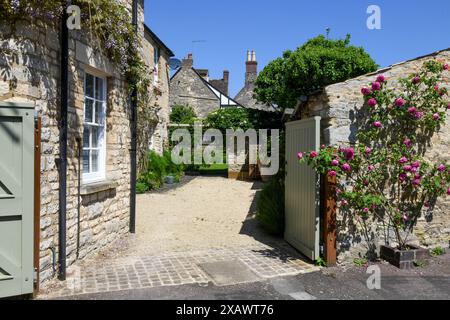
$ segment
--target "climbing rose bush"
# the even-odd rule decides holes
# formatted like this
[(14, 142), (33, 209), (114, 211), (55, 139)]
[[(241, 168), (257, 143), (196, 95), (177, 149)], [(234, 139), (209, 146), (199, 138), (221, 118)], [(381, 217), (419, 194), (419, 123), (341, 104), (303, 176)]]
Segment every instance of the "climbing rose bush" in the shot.
[(358, 125), (357, 144), (351, 147), (322, 146), (321, 150), (305, 153), (299, 152), (297, 156), (300, 162), (313, 166), (319, 173), (337, 177), (337, 194), (340, 207), (348, 212), (366, 231), (368, 225), (372, 223), (384, 230), (386, 244), (389, 244), (388, 230), (394, 230), (399, 249), (406, 249), (408, 238), (422, 213), (430, 214), (438, 197), (446, 194), (450, 196), (450, 164), (426, 161), (427, 150), (431, 137), (438, 131), (446, 119), (446, 113), (450, 108), (447, 89), (442, 87), (442, 73), (448, 71), (448, 65), (436, 60), (432, 60), (425, 63), (419, 72), (399, 81), (399, 89), (388, 89), (388, 79), (382, 75), (360, 90), (365, 100), (365, 105), (360, 111), (365, 115)]

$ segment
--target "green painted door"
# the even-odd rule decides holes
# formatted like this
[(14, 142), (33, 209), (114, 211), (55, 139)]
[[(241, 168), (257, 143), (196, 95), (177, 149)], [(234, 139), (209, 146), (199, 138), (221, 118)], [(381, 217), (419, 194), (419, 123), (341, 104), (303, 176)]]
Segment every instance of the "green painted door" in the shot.
[(285, 190), (285, 240), (313, 261), (320, 256), (319, 247), (320, 211), (320, 191), (319, 178), (316, 172), (309, 166), (305, 164), (300, 165), (297, 156), (298, 152), (307, 152), (315, 150), (319, 150), (320, 138), (320, 116), (298, 121), (290, 122), (286, 124), (286, 167)]
[(21, 103), (0, 103), (0, 298), (33, 293), (33, 222), (34, 152), (34, 105)]

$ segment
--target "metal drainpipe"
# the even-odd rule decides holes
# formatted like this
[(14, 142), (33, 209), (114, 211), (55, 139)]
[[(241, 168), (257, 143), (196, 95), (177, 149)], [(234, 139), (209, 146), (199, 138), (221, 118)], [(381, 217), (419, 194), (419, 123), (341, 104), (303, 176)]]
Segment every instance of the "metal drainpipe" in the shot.
[[(137, 92), (134, 88), (131, 94), (131, 144), (130, 155), (131, 159), (130, 186), (130, 233), (135, 233), (136, 215), (136, 189), (137, 167)], [(133, 0), (132, 13), (132, 23), (134, 27), (135, 32), (138, 33), (138, 0)]]
[[(68, 127), (67, 123), (68, 103), (68, 29), (66, 24), (67, 18), (66, 8), (63, 8), (63, 11), (61, 19), (61, 29), (60, 33), (61, 39), (60, 82), (61, 96), (59, 132), (59, 145), (60, 149), (59, 170), (59, 237), (58, 241), (59, 257), (58, 255), (59, 269), (58, 277), (61, 281), (66, 279), (66, 223), (67, 169), (67, 135)], [(70, 1), (67, 1), (67, 5), (70, 5)]]

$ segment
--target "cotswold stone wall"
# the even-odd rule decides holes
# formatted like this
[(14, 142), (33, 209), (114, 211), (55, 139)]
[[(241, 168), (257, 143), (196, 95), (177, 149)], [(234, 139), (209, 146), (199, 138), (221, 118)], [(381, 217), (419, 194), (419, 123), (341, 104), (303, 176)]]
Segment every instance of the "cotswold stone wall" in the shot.
[[(150, 103), (150, 107), (154, 107), (157, 108), (157, 124), (151, 124), (148, 129), (151, 131), (151, 137), (149, 142), (148, 140), (148, 147), (160, 154), (163, 152), (168, 145), (169, 141), (168, 132), (168, 127), (170, 110), (169, 103), (169, 66), (168, 64), (169, 58), (168, 54), (160, 47), (160, 57), (158, 65), (158, 81), (153, 83), (149, 89), (152, 91)], [(154, 40), (152, 40), (150, 36), (146, 35), (143, 43), (144, 59), (151, 73), (155, 67), (153, 58), (155, 48), (157, 45)]]
[(170, 97), (169, 102), (171, 107), (175, 105), (188, 105), (192, 107), (198, 117), (206, 118), (209, 113), (219, 109), (220, 105), (220, 101), (215, 95), (192, 69), (193, 68), (183, 66), (170, 81)]
[[(69, 79), (68, 144), (67, 187), (67, 265), (92, 254), (98, 249), (110, 243), (128, 231), (130, 180), (130, 136), (129, 107), (126, 98), (126, 87), (117, 68), (96, 49), (96, 41), (86, 34), (79, 31), (71, 31), (69, 43)], [(59, 132), (58, 125), (60, 102), (60, 41), (58, 28), (42, 21), (31, 22), (26, 20), (21, 20), (12, 25), (0, 21), (0, 101), (21, 101), (34, 103), (36, 112), (42, 118), (41, 189), (40, 281), (44, 282), (54, 276), (52, 249), (58, 254), (58, 230), (59, 180), (58, 169), (59, 147)], [(81, 181), (81, 200), (78, 204), (78, 174), (83, 168), (82, 158), (79, 165), (78, 149), (82, 140), (84, 103), (84, 77), (87, 70), (106, 77), (107, 82), (106, 143), (106, 180), (100, 183), (87, 185)], [(143, 11), (141, 7), (139, 18), (143, 22)], [(78, 233), (80, 238), (78, 248), (77, 244)], [(78, 229), (78, 217), (81, 221)]]
[[(371, 74), (366, 75), (340, 83), (328, 86), (321, 92), (311, 97), (302, 110), (301, 119), (313, 116), (321, 116), (322, 143), (334, 145), (347, 145), (355, 142), (357, 130), (356, 121), (356, 110), (362, 106), (364, 102), (360, 89), (376, 79), (377, 74), (384, 74), (389, 82), (388, 86), (398, 86), (398, 79), (419, 70), (425, 61), (432, 59), (442, 59), (450, 62), (450, 50), (445, 50), (435, 54), (398, 64)], [(414, 243), (426, 246), (433, 246), (440, 245), (448, 248), (450, 239), (450, 197), (444, 197), (437, 202), (431, 221), (425, 221), (424, 217), (420, 218), (415, 234), (410, 238)], [(344, 213), (338, 212), (340, 224), (338, 232), (338, 246), (339, 260), (343, 261), (359, 254), (365, 252), (364, 237), (358, 233), (356, 229), (352, 227), (346, 229)], [(428, 148), (427, 157), (434, 162), (445, 162), (450, 163), (450, 116), (445, 126), (432, 138), (432, 145)], [(443, 85), (450, 89), (450, 74), (446, 71)]]

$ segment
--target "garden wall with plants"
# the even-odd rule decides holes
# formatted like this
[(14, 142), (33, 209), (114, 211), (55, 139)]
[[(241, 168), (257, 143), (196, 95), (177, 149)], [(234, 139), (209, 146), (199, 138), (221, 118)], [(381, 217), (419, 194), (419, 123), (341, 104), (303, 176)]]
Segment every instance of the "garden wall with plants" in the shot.
[[(379, 158), (378, 167), (367, 167), (386, 177), (388, 176), (395, 180), (386, 185), (398, 186), (397, 203), (391, 202), (394, 211), (405, 205), (415, 206), (415, 209), (393, 212), (392, 219), (403, 237), (408, 230), (408, 225), (414, 224), (413, 232), (407, 237), (408, 243), (429, 247), (441, 246), (448, 247), (450, 239), (450, 198), (447, 194), (450, 157), (450, 120), (443, 110), (438, 110), (437, 105), (445, 109), (450, 101), (447, 91), (450, 87), (450, 73), (445, 65), (443, 72), (439, 72), (439, 80), (434, 79), (432, 74), (427, 76), (426, 83), (419, 76), (424, 65), (430, 61), (438, 61), (442, 66), (450, 61), (450, 50), (445, 50), (433, 54), (397, 64), (379, 71), (325, 87), (322, 91), (310, 97), (298, 110), (297, 118), (303, 119), (314, 116), (321, 116), (321, 141), (323, 145), (330, 146), (345, 160), (345, 148), (351, 145), (358, 156), (361, 137), (367, 140), (380, 138), (374, 129), (383, 130), (389, 121), (391, 141), (397, 136), (397, 141), (392, 153), (401, 157), (395, 160), (398, 167), (394, 170), (389, 170), (384, 166), (390, 161)], [(337, 208), (338, 232), (338, 261), (342, 262), (366, 254), (369, 246), (363, 231), (355, 221), (350, 221), (352, 217), (345, 208), (349, 201), (345, 200)], [(354, 170), (345, 166), (339, 161), (334, 170), (331, 163), (321, 170), (327, 175), (332, 170), (350, 180), (346, 171)], [(374, 223), (368, 233), (369, 238), (378, 243), (384, 242), (380, 223)], [(369, 215), (376, 212), (377, 204), (368, 208), (364, 207), (356, 216), (365, 219), (365, 214)], [(388, 237), (396, 244), (395, 228), (390, 228)], [(414, 126), (423, 128), (430, 126), (428, 133), (415, 131)], [(415, 168), (419, 154), (423, 165)], [(410, 131), (411, 139), (407, 137), (401, 126)], [(420, 134), (428, 135), (429, 139), (420, 141)], [(422, 92), (415, 92), (415, 86), (422, 86)], [(370, 183), (363, 178), (361, 188)], [(358, 187), (357, 182), (351, 184), (354, 192)], [(368, 191), (365, 199), (380, 200), (371, 197)], [(359, 159), (356, 164), (350, 162), (350, 166), (363, 164)], [(330, 161), (340, 156), (330, 154)], [(372, 112), (377, 108), (384, 108), (382, 112)], [(434, 195), (441, 195), (436, 199), (432, 199)], [(380, 142), (387, 144), (387, 140)], [(387, 207), (388, 201), (384, 201)], [(372, 218), (378, 218), (373, 214)]]

